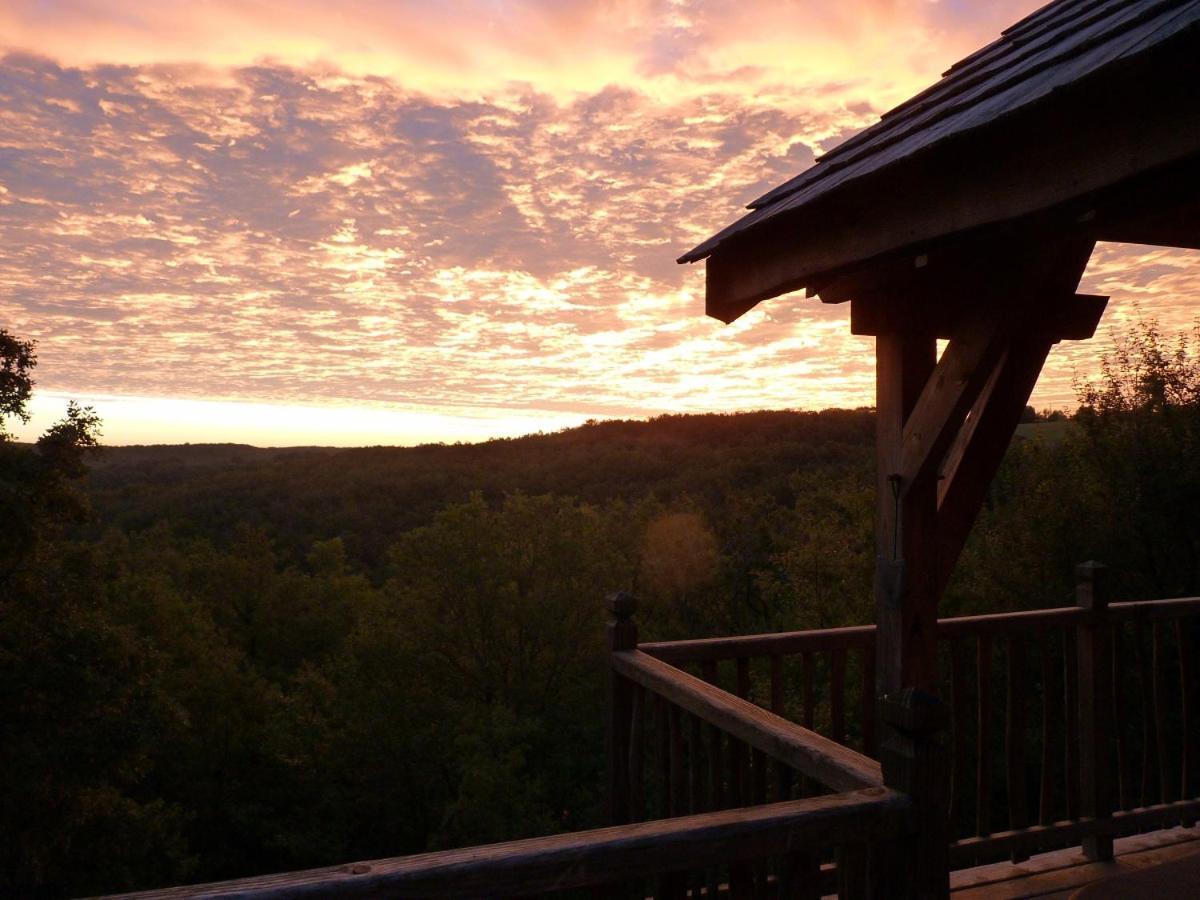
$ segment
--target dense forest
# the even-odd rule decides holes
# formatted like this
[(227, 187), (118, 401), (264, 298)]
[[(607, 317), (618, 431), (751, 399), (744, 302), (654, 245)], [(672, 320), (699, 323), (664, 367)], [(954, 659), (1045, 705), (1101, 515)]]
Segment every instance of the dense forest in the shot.
[[(102, 422), (75, 406), (33, 446), (16, 443), (1, 423), (24, 415), (35, 348), (0, 331), (0, 833), (0, 894), (53, 897), (213, 879), (576, 829), (599, 824), (603, 762), (603, 597), (617, 588), (637, 593), (642, 636), (653, 639), (858, 623), (872, 618), (873, 411), (773, 412), (596, 422), (563, 432), (478, 444), (398, 448), (261, 450), (233, 445), (95, 449)], [(1113, 566), (1118, 596), (1138, 598), (1200, 594), (1200, 366), (1194, 337), (1169, 338), (1146, 324), (1119, 342), (1069, 418), (1031, 416), (1013, 443), (943, 605), (944, 614), (1068, 604), (1074, 563), (1094, 557)]]

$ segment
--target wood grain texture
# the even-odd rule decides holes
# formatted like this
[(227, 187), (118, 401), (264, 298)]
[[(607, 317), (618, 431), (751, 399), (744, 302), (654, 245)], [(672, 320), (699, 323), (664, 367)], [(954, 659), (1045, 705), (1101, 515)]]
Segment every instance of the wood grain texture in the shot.
[(527, 896), (704, 867), (714, 859), (750, 860), (788, 853), (807, 846), (831, 846), (843, 841), (894, 837), (906, 828), (908, 799), (882, 787), (770, 805), (398, 858), (375, 860), (321, 869), (117, 896), (147, 900), (176, 900), (199, 897), (247, 900), (285, 900), (326, 897), (455, 898)]

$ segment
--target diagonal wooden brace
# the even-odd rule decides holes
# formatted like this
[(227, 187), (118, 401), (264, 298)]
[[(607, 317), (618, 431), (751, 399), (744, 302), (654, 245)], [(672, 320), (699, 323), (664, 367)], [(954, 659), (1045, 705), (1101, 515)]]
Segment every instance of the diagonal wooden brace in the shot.
[(904, 425), (900, 455), (896, 472), (901, 492), (906, 493), (916, 482), (932, 476), (955, 437), (969, 410), (975, 402), (1003, 356), (1012, 334), (1014, 317), (1006, 310), (994, 307), (970, 314), (951, 339)]

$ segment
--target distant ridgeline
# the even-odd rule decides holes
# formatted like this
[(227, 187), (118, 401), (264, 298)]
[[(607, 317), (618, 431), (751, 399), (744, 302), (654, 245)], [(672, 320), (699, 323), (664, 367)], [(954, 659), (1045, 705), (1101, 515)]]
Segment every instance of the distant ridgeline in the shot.
[(493, 504), (512, 493), (573, 497), (590, 504), (651, 498), (664, 503), (686, 501), (719, 509), (726, 491), (766, 490), (779, 504), (790, 507), (795, 501), (791, 476), (798, 471), (852, 470), (869, 480), (874, 428), (872, 411), (861, 409), (814, 412), (773, 411), (720, 415), (667, 415), (648, 421), (602, 421), (559, 432), (468, 444), (357, 448), (260, 448), (236, 444), (193, 444), (106, 448), (94, 461), (89, 486), (99, 526), (111, 524), (138, 529), (160, 522), (221, 542), (238, 523), (264, 527), (284, 550), (301, 558), (313, 541), (341, 536), (351, 559), (373, 570), (380, 564), (387, 546), (397, 533), (428, 523), (446, 504), (464, 502), (476, 491)]

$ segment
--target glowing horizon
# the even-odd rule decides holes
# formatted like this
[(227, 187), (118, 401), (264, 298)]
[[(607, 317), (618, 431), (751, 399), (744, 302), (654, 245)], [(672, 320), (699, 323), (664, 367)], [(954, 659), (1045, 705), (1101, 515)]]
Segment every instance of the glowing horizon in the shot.
[[(210, 0), (200, 16), (186, 4), (80, 0), (51, 4), (17, 0), (0, 13), (0, 238), (0, 326), (39, 343), (37, 421), (18, 432), (28, 438), (70, 396), (98, 406), (108, 443), (197, 442), (197, 432), (268, 445), (475, 440), (564, 427), (590, 418), (643, 418), (664, 413), (872, 405), (873, 345), (849, 334), (846, 311), (793, 295), (766, 302), (729, 327), (703, 317), (703, 268), (675, 266), (674, 257), (736, 217), (743, 202), (794, 174), (1041, 3), (1029, 0), (976, 4), (922, 0), (856, 0), (831, 7), (770, 0), (752, 5), (715, 0), (560, 0), (346, 3)], [(1096, 340), (1056, 347), (1032, 401), (1039, 407), (1072, 407), (1074, 377), (1089, 374), (1114, 331), (1142, 311), (1173, 331), (1192, 324), (1200, 297), (1195, 253), (1111, 245), (1098, 248), (1081, 290), (1114, 296)], [(341, 431), (305, 424), (319, 414)]]

